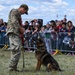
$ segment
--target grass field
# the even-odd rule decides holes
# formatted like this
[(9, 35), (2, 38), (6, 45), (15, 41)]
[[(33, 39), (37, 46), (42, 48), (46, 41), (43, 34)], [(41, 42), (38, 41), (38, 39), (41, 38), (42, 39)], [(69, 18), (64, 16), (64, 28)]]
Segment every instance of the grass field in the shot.
[[(75, 75), (75, 56), (73, 56), (67, 55), (69, 56), (65, 55), (57, 55), (53, 56), (58, 62), (60, 66), (61, 69), (65, 71), (61, 72), (53, 72), (55, 71), (51, 72), (48, 72), (46, 71), (44, 66), (41, 66), (41, 67), (40, 71), (35, 71), (36, 63), (37, 62), (35, 58), (35, 53), (30, 52), (26, 52), (24, 53), (25, 59), (25, 71), (21, 72), (11, 72), (11, 74), (8, 70), (8, 67), (10, 59), (10, 51), (6, 51), (0, 50), (0, 75)], [(23, 68), (22, 64), (23, 64), (22, 60), (23, 62), (22, 58), (22, 54), (21, 57), (19, 61), (18, 68), (19, 69), (21, 70)]]

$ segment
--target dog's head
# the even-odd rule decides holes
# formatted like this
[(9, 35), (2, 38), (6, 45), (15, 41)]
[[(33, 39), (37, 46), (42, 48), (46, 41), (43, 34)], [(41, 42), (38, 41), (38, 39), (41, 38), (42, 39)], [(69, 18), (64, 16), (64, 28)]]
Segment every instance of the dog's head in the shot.
[(45, 41), (44, 40), (41, 34), (39, 33), (37, 33), (33, 35), (32, 39), (34, 42), (36, 46), (38, 52), (39, 51), (46, 51)]
[(32, 36), (32, 40), (35, 41), (36, 44), (39, 44), (44, 43), (44, 40), (41, 34), (40, 33), (36, 33)]

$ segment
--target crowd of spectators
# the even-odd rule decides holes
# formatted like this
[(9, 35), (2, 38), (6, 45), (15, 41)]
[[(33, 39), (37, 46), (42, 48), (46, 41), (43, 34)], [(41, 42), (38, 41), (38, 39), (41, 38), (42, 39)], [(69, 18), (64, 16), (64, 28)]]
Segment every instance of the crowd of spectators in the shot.
[[(43, 36), (47, 49), (48, 52), (51, 53), (53, 52), (51, 51), (56, 49), (69, 52), (70, 51), (74, 51), (75, 47), (75, 41), (74, 37), (75, 31), (75, 27), (72, 22), (73, 21), (68, 20), (68, 22), (66, 18), (62, 19), (64, 20), (53, 20), (49, 21), (46, 25), (39, 25), (41, 24), (37, 22), (39, 21), (35, 20), (31, 21), (31, 23), (28, 23), (28, 21), (25, 21), (25, 24), (23, 25), (25, 29), (26, 30), (24, 34), (25, 34), (26, 43), (25, 47), (27, 45), (30, 47), (35, 47), (35, 43), (34, 45), (33, 42), (32, 42), (30, 37), (31, 37), (32, 34), (34, 34), (39, 31), (42, 36)], [(28, 41), (28, 45), (27, 43)]]
[[(52, 53), (52, 50), (58, 49), (64, 51), (74, 51), (75, 49), (75, 27), (72, 22), (71, 20), (66, 21), (68, 20), (65, 18), (61, 20), (53, 20), (49, 21), (46, 25), (43, 25), (43, 20), (41, 19), (35, 19), (29, 22), (30, 21), (25, 21), (23, 25), (24, 29), (25, 27), (24, 40), (24, 46), (27, 47), (28, 50), (31, 51), (31, 50), (34, 51), (34, 49), (29, 50), (31, 49), (29, 48), (28, 47), (36, 47), (35, 43), (32, 41), (31, 36), (32, 36), (36, 33), (39, 32), (42, 36), (44, 39), (47, 49), (48, 52), (51, 53)], [(0, 46), (3, 44), (7, 43), (6, 42), (4, 38), (6, 38), (6, 35), (5, 37), (7, 23), (2, 21), (4, 20), (2, 19), (0, 19)]]

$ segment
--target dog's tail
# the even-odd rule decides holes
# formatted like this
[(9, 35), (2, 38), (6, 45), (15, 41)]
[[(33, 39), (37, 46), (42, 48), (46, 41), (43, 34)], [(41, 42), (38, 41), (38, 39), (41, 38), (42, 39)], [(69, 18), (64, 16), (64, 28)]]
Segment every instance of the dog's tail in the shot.
[(59, 70), (58, 71), (62, 72), (65, 71), (59, 68)]
[(48, 63), (46, 70), (49, 71), (49, 70), (52, 71), (53, 69), (61, 72), (64, 70), (61, 70), (59, 66), (53, 65), (50, 63)]

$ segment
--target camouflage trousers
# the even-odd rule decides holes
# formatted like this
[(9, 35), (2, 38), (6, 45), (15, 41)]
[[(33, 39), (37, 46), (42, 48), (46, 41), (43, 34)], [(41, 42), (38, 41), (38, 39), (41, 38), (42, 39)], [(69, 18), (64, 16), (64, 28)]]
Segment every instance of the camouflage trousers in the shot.
[(14, 34), (10, 34), (9, 37), (10, 46), (11, 54), (11, 58), (9, 66), (9, 69), (17, 69), (18, 62), (21, 54), (21, 47), (22, 43), (20, 37), (19, 36)]

